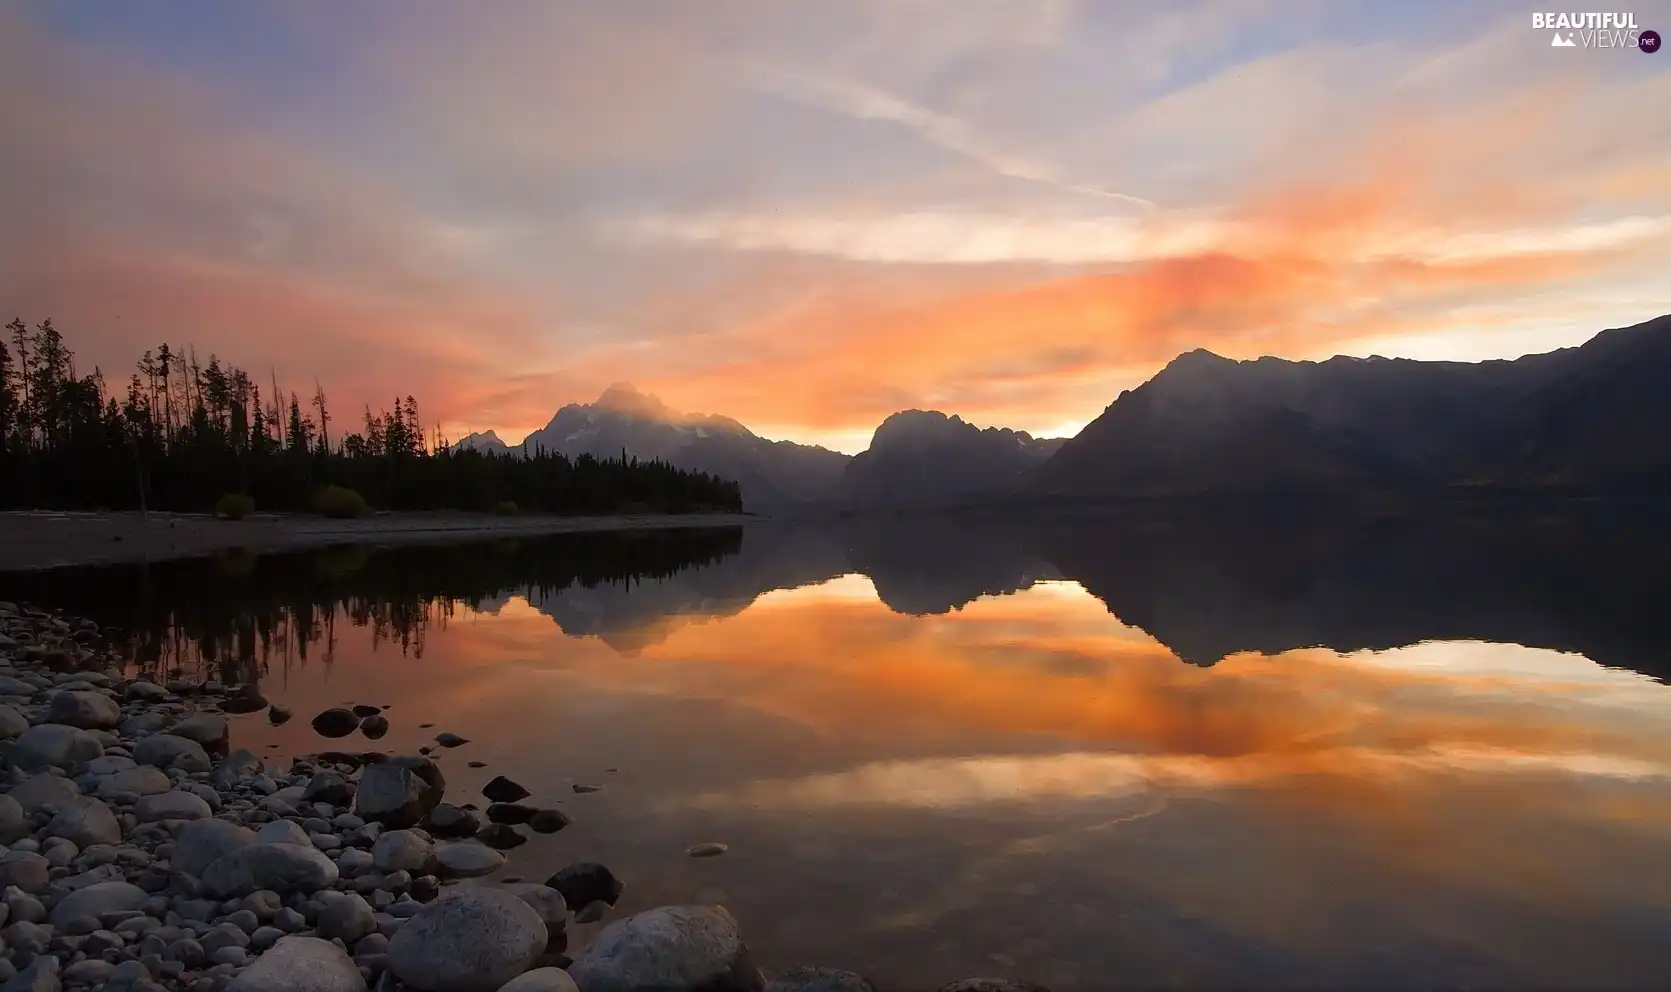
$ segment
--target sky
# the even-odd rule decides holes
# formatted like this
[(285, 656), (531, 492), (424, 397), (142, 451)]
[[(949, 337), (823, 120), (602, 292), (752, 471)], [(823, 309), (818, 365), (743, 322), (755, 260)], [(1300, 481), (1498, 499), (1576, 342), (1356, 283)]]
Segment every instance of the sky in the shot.
[[(1314, 360), (1340, 354), (1481, 360), (1548, 350), (1671, 311), (1671, 114), (1671, 52), (1551, 45), (1528, 5), (1495, 2), (1003, 0), (672, 0), (433, 2), (0, 0), (0, 308), (31, 322), (50, 316), (80, 356), (121, 384), (145, 347), (187, 344), (309, 395), (317, 378), (342, 418), (410, 393), (448, 436), (490, 428), (514, 443), (559, 408), (627, 380), (681, 410), (732, 415), (763, 435), (858, 451), (887, 414), (915, 406), (1050, 436), (1072, 433), (1183, 350)], [(1633, 7), (1638, 26), (1671, 33), (1671, 0)]]

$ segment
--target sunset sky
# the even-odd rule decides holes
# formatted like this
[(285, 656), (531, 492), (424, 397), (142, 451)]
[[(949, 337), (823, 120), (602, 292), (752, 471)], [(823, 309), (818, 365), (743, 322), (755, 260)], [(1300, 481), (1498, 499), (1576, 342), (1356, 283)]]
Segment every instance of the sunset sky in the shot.
[[(1013, 0), (322, 2), (3, 0), (0, 4), (0, 309), (32, 322), (51, 315), (86, 363), (122, 382), (139, 352), (167, 338), (310, 393), (316, 375), (343, 417), (409, 392), (452, 436), (492, 427), (513, 443), (564, 405), (627, 379), (679, 409), (729, 414), (765, 435), (857, 451), (888, 412), (918, 406), (1044, 434), (1071, 433), (1179, 352), (1202, 346), (1233, 357), (1374, 354), (1482, 360), (1550, 349), (1671, 310), (1671, 52), (1551, 47), (1525, 4), (1436, 2)], [(1634, 5), (1639, 25), (1671, 34), (1671, 0)]]

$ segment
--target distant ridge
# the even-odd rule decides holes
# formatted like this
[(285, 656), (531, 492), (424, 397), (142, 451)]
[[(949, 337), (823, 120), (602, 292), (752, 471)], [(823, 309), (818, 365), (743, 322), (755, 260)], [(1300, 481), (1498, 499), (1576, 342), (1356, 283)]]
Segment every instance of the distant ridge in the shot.
[(1236, 362), (1199, 349), (1179, 356), (1146, 383), (1124, 394), (1040, 467), (1025, 489), (1033, 493), (1084, 497), (1162, 497), (1282, 491), (1369, 491), (1395, 489), (1502, 489), (1573, 492), (1671, 492), (1671, 315), (1626, 328), (1605, 330), (1583, 345), (1509, 361), (1467, 363), (1337, 357), (1318, 363), (1268, 358)]

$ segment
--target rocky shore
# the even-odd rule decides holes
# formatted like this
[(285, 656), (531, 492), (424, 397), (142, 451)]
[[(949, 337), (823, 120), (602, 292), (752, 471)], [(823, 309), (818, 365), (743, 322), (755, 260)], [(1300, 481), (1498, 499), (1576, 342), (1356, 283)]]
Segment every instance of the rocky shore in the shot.
[[(720, 906), (664, 906), (616, 920), (570, 958), (566, 924), (603, 920), (623, 892), (623, 882), (600, 863), (574, 863), (541, 883), (493, 881), (528, 831), (556, 832), (571, 822), (564, 812), (527, 805), (528, 790), (500, 776), (482, 788), (483, 809), (468, 800), (449, 802), (441, 766), (429, 756), (329, 751), (293, 759), (280, 769), (232, 741), (227, 714), (265, 712), (274, 723), (292, 718), (282, 706), (268, 704), (257, 686), (132, 678), (91, 622), (0, 602), (0, 845), (0, 992), (54, 992), (60, 988), (137, 992), (172, 989), (200, 992), (654, 992), (875, 992), (869, 980), (850, 971), (799, 967), (768, 978), (754, 963), (736, 920)], [(327, 710), (311, 719), (322, 736), (379, 738), (389, 725), (376, 706)], [(1040, 992), (1032, 986), (1003, 979), (970, 979), (945, 986), (940, 992)], [(721, 855), (724, 844), (693, 846), (691, 856)]]

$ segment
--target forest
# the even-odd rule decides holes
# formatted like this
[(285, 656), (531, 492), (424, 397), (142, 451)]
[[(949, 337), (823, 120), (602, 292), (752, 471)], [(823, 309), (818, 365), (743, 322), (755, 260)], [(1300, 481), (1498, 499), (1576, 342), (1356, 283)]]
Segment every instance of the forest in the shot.
[(266, 389), (246, 372), (212, 355), (200, 362), (194, 350), (161, 345), (143, 354), (121, 391), (111, 390), (99, 368), (80, 375), (71, 348), (49, 318), (31, 328), (14, 318), (0, 343), (0, 508), (209, 512), (232, 496), (258, 511), (305, 512), (318, 508), (321, 492), (358, 494), (370, 508), (399, 511), (437, 510), (595, 514), (626, 512), (742, 512), (740, 486), (733, 481), (629, 456), (601, 459), (539, 451), (497, 455), (451, 447), (436, 428), (425, 431), (416, 399), (409, 394), (376, 413), (366, 404), (358, 431), (342, 431), (321, 387), (305, 397), (270, 380)]

